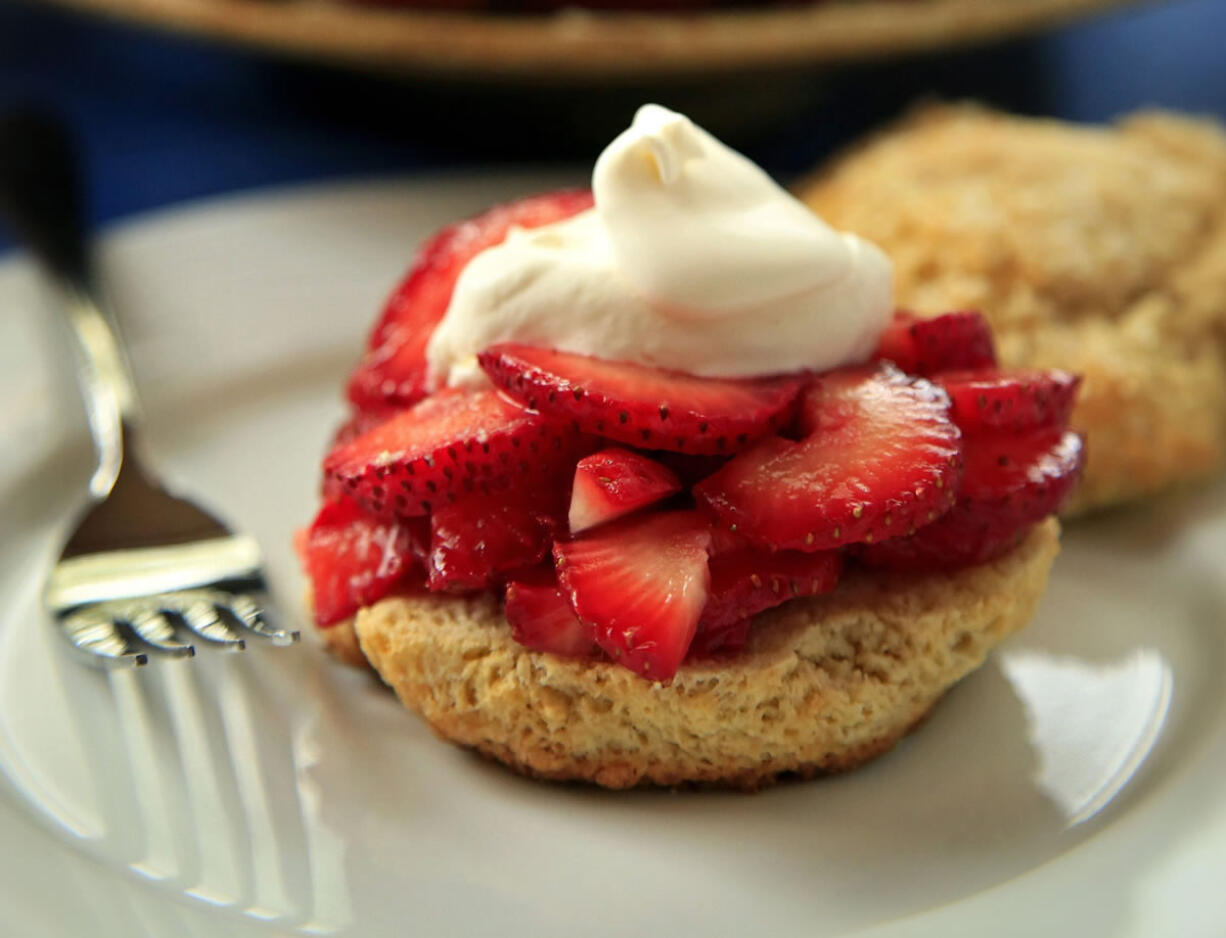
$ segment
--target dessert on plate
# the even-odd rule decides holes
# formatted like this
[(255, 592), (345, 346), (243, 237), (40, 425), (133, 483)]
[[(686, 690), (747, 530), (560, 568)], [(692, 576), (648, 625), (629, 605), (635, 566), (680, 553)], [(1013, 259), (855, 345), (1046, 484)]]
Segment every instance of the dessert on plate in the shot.
[(1082, 437), (1066, 428), (1080, 380), (1067, 372), (1000, 370), (985, 319), (971, 310), (925, 319), (893, 311), (890, 262), (874, 244), (830, 228), (751, 163), (678, 114), (649, 104), (595, 163), (592, 192), (553, 192), (497, 207), (435, 234), (390, 299), (347, 386), (354, 412), (323, 460), (323, 505), (300, 541), (317, 623), (334, 652), (369, 664), (439, 735), (535, 776), (605, 785), (708, 783), (753, 789), (784, 775), (849, 769), (885, 751), (921, 720), (943, 693), (1031, 616), (1059, 546), (1055, 512), (1080, 476)]
[(870, 238), (891, 255), (900, 305), (927, 315), (962, 307), (982, 309), (995, 334), (1002, 362), (1009, 367), (1065, 368), (1085, 377), (1073, 424), (1091, 440), (1083, 482), (1067, 508), (1072, 512), (1126, 501), (1218, 473), (1226, 462), (1226, 133), (1215, 123), (1155, 111), (1130, 116), (1113, 127), (1089, 127), (1002, 115), (974, 105), (929, 106), (850, 151), (798, 189), (800, 197), (831, 223)]

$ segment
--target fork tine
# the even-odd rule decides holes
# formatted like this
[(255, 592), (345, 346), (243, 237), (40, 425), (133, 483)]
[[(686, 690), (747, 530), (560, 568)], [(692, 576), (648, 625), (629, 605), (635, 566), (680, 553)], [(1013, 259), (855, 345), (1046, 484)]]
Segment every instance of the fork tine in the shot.
[(161, 654), (172, 657), (191, 657), (195, 655), (195, 647), (177, 639), (177, 630), (165, 610), (158, 608), (139, 609), (124, 619), (140, 639), (155, 649)]
[(300, 633), (296, 630), (288, 630), (280, 628), (270, 623), (263, 608), (253, 600), (251, 596), (244, 594), (234, 594), (229, 597), (227, 610), (231, 618), (244, 628), (270, 641), (276, 645), (288, 645), (300, 640)]
[(90, 607), (72, 613), (58, 620), (61, 633), (67, 640), (72, 648), (89, 664), (110, 668), (139, 667), (147, 664), (148, 658), (124, 632), (121, 624), (112, 619), (108, 612), (98, 608)]
[[(60, 306), (75, 342), (77, 373), (98, 461), (89, 487), (93, 497), (66, 540), (43, 585), (43, 602), (75, 649), (97, 663), (140, 665), (148, 661), (141, 648), (183, 658), (195, 650), (175, 634), (180, 624), (211, 644), (236, 649), (245, 648), (244, 633), (262, 634), (283, 645), (293, 641), (293, 635), (266, 624), (256, 608), (209, 598), (221, 583), (263, 582), (260, 546), (252, 536), (238, 533), (192, 500), (174, 495), (139, 461), (135, 430), (139, 416), (136, 391), (121, 338), (95, 279), (74, 140), (55, 117), (36, 110), (14, 116), (0, 124), (0, 209), (43, 266), (62, 296)], [(172, 595), (177, 590), (198, 591), (196, 597)]]
[(224, 598), (224, 594), (211, 593), (195, 597), (185, 596), (186, 602), (182, 607), (172, 610), (190, 630), (208, 642), (238, 651), (246, 647), (245, 641), (232, 626), (225, 621), (218, 607), (218, 600)]

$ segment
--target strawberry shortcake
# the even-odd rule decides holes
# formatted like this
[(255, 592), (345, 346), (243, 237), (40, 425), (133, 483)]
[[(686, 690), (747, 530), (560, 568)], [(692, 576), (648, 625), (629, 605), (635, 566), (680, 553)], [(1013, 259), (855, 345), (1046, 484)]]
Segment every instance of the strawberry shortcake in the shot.
[(1061, 371), (1002, 371), (983, 317), (967, 310), (921, 319), (893, 310), (890, 261), (872, 243), (831, 229), (751, 163), (675, 112), (647, 105), (596, 161), (592, 191), (552, 193), (497, 207), (431, 238), (390, 300), (347, 387), (354, 410), (323, 461), (323, 506), (300, 542), (317, 624), (334, 652), (372, 667), (439, 735), (539, 778), (587, 780), (609, 787), (703, 782), (753, 789), (778, 777), (849, 769), (888, 749), (923, 718), (940, 696), (1031, 616), (1058, 548), (1056, 511), (1079, 477), (1083, 442), (1067, 428), (1079, 379)]

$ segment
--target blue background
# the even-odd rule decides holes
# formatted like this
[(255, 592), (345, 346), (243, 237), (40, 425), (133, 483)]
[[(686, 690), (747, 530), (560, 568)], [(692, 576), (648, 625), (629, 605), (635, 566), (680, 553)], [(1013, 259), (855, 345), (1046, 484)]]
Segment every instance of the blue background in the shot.
[[(188, 39), (42, 7), (38, 3), (0, 1), (0, 104), (39, 101), (61, 109), (84, 142), (95, 220), (102, 222), (183, 200), (270, 184), (343, 176), (568, 159), (590, 161), (606, 128), (625, 124), (634, 96), (674, 104), (686, 94), (671, 86), (638, 88), (619, 97), (588, 88), (563, 91), (448, 87), (422, 80), (391, 80), (270, 57), (254, 51)], [(972, 96), (1016, 110), (1082, 120), (1104, 120), (1140, 106), (1160, 105), (1226, 117), (1226, 0), (1177, 0), (1127, 9), (1040, 36), (962, 51), (842, 69), (832, 74), (787, 76), (776, 90), (762, 93), (783, 113), (728, 132), (735, 142), (779, 176), (799, 174), (834, 148), (923, 95)], [(710, 101), (722, 92), (697, 90)]]

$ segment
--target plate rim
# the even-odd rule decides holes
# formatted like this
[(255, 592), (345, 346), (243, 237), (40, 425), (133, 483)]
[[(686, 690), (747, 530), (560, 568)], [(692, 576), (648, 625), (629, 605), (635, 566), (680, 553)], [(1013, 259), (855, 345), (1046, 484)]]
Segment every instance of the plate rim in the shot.
[(875, 0), (733, 10), (647, 13), (566, 9), (544, 16), (391, 8), (375, 0), (366, 5), (359, 0), (33, 0), (190, 34), (371, 69), (465, 80), (570, 78), (624, 81), (648, 77), (725, 74), (746, 69), (836, 63), (935, 49), (1033, 31), (1115, 8), (1140, 5), (1151, 0)]
[[(881, 936), (898, 934), (912, 922), (921, 930), (929, 924), (946, 922), (946, 915), (958, 916), (965, 910), (972, 914), (984, 913), (985, 920), (1003, 903), (1017, 905), (1039, 888), (1062, 894), (1065, 887), (1059, 883), (1063, 871), (1083, 869), (1111, 847), (1110, 841), (1132, 841), (1134, 826), (1144, 826), (1156, 804), (1205, 781), (1202, 772), (1226, 756), (1226, 738), (1206, 739), (1197, 752), (1195, 780), (1190, 777), (1191, 763), (1147, 793), (1128, 813), (1046, 863), (948, 904), (931, 908), (879, 926)], [(459, 189), (468, 180), (505, 180), (508, 176), (530, 178), (532, 174), (475, 171), (419, 175), (382, 175), (286, 184), (194, 200), (127, 217), (106, 229), (103, 240), (149, 237), (164, 225), (199, 225), (218, 212), (283, 210), (286, 205), (351, 197), (358, 192), (376, 193), (390, 188), (429, 189), (445, 178)], [(0, 269), (12, 266), (31, 267), (29, 260), (19, 255), (0, 256)], [(17, 799), (4, 799), (25, 813), (26, 806)], [(104, 875), (113, 875), (120, 871), (108, 864)], [(878, 935), (878, 926), (864, 933)], [(1218, 847), (1226, 854), (1226, 839)], [(1221, 810), (1226, 801), (1219, 801), (1216, 810)]]

